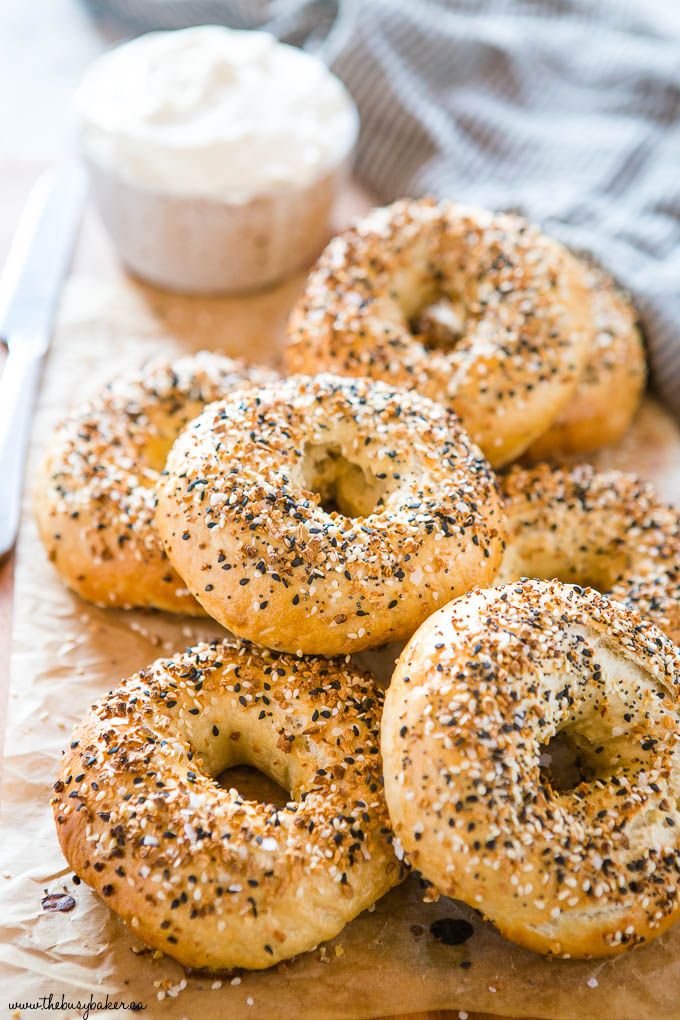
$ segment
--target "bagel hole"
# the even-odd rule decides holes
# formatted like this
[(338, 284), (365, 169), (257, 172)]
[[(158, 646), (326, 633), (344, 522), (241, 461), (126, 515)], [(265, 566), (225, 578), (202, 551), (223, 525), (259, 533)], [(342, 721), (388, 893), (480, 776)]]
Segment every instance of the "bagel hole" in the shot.
[[(603, 564), (600, 572), (595, 572), (591, 570), (590, 573), (573, 571), (569, 571), (557, 572), (556, 579), (565, 584), (575, 585), (582, 588), (591, 588), (600, 593), (605, 593), (614, 585), (616, 578), (616, 573), (611, 564)], [(548, 578), (546, 574), (546, 579), (552, 579), (552, 577)]]
[(171, 407), (166, 407), (167, 419), (161, 421), (157, 415), (153, 417), (149, 425), (146, 441), (143, 452), (143, 458), (144, 466), (159, 474), (164, 471), (169, 453), (176, 439), (190, 421), (199, 413), (200, 408), (197, 404), (182, 406), (178, 403)]
[(570, 791), (583, 783), (591, 783), (597, 779), (603, 779), (610, 773), (605, 760), (600, 759), (601, 752), (585, 736), (574, 729), (562, 729), (540, 748), (539, 764), (542, 783), (558, 792)]
[(386, 491), (385, 481), (377, 478), (359, 464), (348, 459), (339, 446), (307, 443), (304, 447), (302, 469), (304, 486), (319, 496), (320, 504), (327, 513), (333, 513), (352, 518), (365, 518), (380, 508)]
[(424, 305), (408, 321), (410, 332), (429, 350), (448, 350), (454, 348), (466, 333), (466, 312), (462, 302), (453, 300), (441, 294), (434, 300)]
[(223, 789), (236, 789), (244, 800), (255, 801), (272, 805), (277, 808), (282, 808), (291, 801), (291, 794), (269, 776), (255, 767), (243, 764), (230, 767), (226, 769), (217, 776), (215, 782)]
[(504, 580), (518, 580), (520, 575), (545, 580), (557, 580), (564, 584), (574, 585), (584, 588), (591, 588), (600, 593), (605, 594), (613, 588), (625, 573), (626, 563), (623, 557), (617, 550), (609, 549), (605, 555), (589, 559), (587, 550), (583, 550), (584, 563), (564, 564), (564, 549), (548, 550), (537, 544), (531, 531), (526, 536), (527, 547), (519, 549), (519, 558), (516, 569), (512, 573), (512, 578), (505, 576)]
[(172, 436), (154, 435), (149, 438), (144, 451), (144, 459), (148, 468), (155, 472), (160, 473), (164, 471), (167, 459), (174, 440)]

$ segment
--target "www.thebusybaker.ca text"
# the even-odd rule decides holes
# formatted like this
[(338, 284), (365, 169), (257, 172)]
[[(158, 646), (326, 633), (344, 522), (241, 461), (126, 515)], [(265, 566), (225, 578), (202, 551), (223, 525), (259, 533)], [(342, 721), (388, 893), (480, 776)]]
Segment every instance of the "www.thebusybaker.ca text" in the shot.
[(60, 998), (51, 993), (30, 1002), (17, 1002), (9, 1004), (9, 1011), (49, 1010), (62, 1011), (71, 1011), (79, 1013), (83, 1020), (88, 1020), (90, 1012), (105, 1010), (129, 1010), (135, 1012), (147, 1009), (145, 1003), (134, 1001), (127, 1002), (122, 1000), (111, 999), (108, 994), (103, 1000), (97, 999), (91, 994), (89, 1000), (68, 1000), (63, 992)]

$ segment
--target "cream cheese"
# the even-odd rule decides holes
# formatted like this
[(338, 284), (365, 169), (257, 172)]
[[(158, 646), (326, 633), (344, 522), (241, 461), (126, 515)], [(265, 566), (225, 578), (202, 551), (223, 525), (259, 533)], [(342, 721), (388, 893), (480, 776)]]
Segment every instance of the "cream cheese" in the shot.
[(162, 194), (217, 197), (237, 202), (289, 188), (304, 188), (337, 166), (350, 154), (358, 132), (358, 115), (347, 90), (319, 59), (279, 42), (268, 33), (236, 31), (215, 25), (178, 31), (151, 33), (114, 49), (93, 63), (83, 78), (75, 98), (83, 148), (90, 159), (133, 184)]

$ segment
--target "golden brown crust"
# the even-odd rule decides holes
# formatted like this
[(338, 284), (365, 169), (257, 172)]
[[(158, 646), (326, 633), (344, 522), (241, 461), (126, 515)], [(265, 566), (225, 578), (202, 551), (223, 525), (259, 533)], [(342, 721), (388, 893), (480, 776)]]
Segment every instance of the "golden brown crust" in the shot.
[[(367, 380), (322, 375), (294, 377), (232, 396), (212, 406), (181, 435), (168, 457), (167, 471), (160, 484), (156, 526), (172, 563), (206, 611), (232, 632), (266, 646), (296, 652), (333, 654), (357, 651), (409, 636), (426, 616), (450, 598), (493, 579), (502, 553), (502, 517), (494, 476), (451, 412), (421, 396)], [(327, 510), (321, 496), (336, 507)]]
[[(680, 656), (675, 646), (650, 623), (593, 591), (555, 582), (526, 581), (464, 595), (427, 619), (400, 657), (386, 700), (382, 724), (385, 793), (395, 833), (408, 858), (441, 893), (461, 899), (484, 913), (508, 937), (536, 951), (566, 957), (614, 955), (661, 934), (680, 913), (680, 760), (678, 722), (680, 706)], [(543, 769), (546, 745), (557, 732), (568, 733), (590, 775), (570, 789), (559, 788)]]
[(235, 387), (270, 380), (276, 375), (265, 368), (250, 368), (223, 355), (204, 351), (172, 361), (157, 359), (131, 375), (113, 381), (98, 396), (74, 409), (53, 433), (35, 485), (35, 511), (40, 533), (49, 556), (68, 586), (86, 600), (108, 607), (150, 607), (200, 616), (203, 612), (167, 559), (153, 527), (156, 484), (170, 446), (181, 429), (209, 403)]
[[(392, 385), (416, 389), (454, 409), (494, 467), (515, 458), (543, 433), (572, 398), (595, 333), (582, 266), (564, 248), (519, 218), (471, 209), (449, 202), (402, 200), (369, 215), (329, 244), (310, 276), (304, 292), (291, 317), (287, 360), (290, 371), (313, 373), (320, 370), (387, 380)], [(428, 341), (415, 323), (422, 311), (443, 297), (449, 301), (449, 343), (443, 346), (436, 335)]]
[[(77, 729), (63, 759), (52, 803), (61, 846), (72, 867), (144, 940), (193, 968), (265, 968), (331, 937), (402, 878), (403, 870), (393, 852), (383, 792), (378, 742), (382, 694), (373, 681), (353, 666), (325, 659), (298, 659), (229, 641), (203, 644), (158, 662), (122, 683), (95, 705)], [(219, 787), (214, 778), (225, 769), (240, 762), (255, 765), (290, 791), (292, 800), (282, 808), (243, 799), (236, 790)]]
[(680, 512), (660, 501), (652, 486), (633, 476), (616, 471), (598, 472), (589, 464), (557, 469), (544, 464), (528, 469), (513, 467), (501, 480), (507, 515), (507, 547), (497, 580), (504, 583), (524, 576), (550, 578), (590, 585), (653, 622), (675, 642), (680, 644)]
[(551, 427), (529, 447), (526, 455), (533, 460), (547, 459), (559, 454), (575, 454), (587, 452), (618, 441), (627, 430), (639, 406), (646, 381), (646, 365), (645, 352), (634, 307), (625, 293), (620, 290), (608, 274), (592, 264), (584, 263), (591, 296), (596, 335), (593, 347), (573, 397)]

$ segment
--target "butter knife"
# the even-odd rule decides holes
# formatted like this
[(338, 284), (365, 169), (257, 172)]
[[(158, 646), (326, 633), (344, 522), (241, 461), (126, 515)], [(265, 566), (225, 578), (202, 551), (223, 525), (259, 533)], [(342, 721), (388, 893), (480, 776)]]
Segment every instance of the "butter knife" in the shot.
[(43, 360), (50, 343), (54, 318), (64, 279), (68, 271), (81, 221), (87, 189), (85, 174), (77, 164), (69, 164), (44, 173), (34, 185), (14, 236), (0, 281), (0, 337), (9, 350), (0, 378), (0, 560), (8, 555), (15, 542), (18, 527), (26, 457), (33, 411)]

